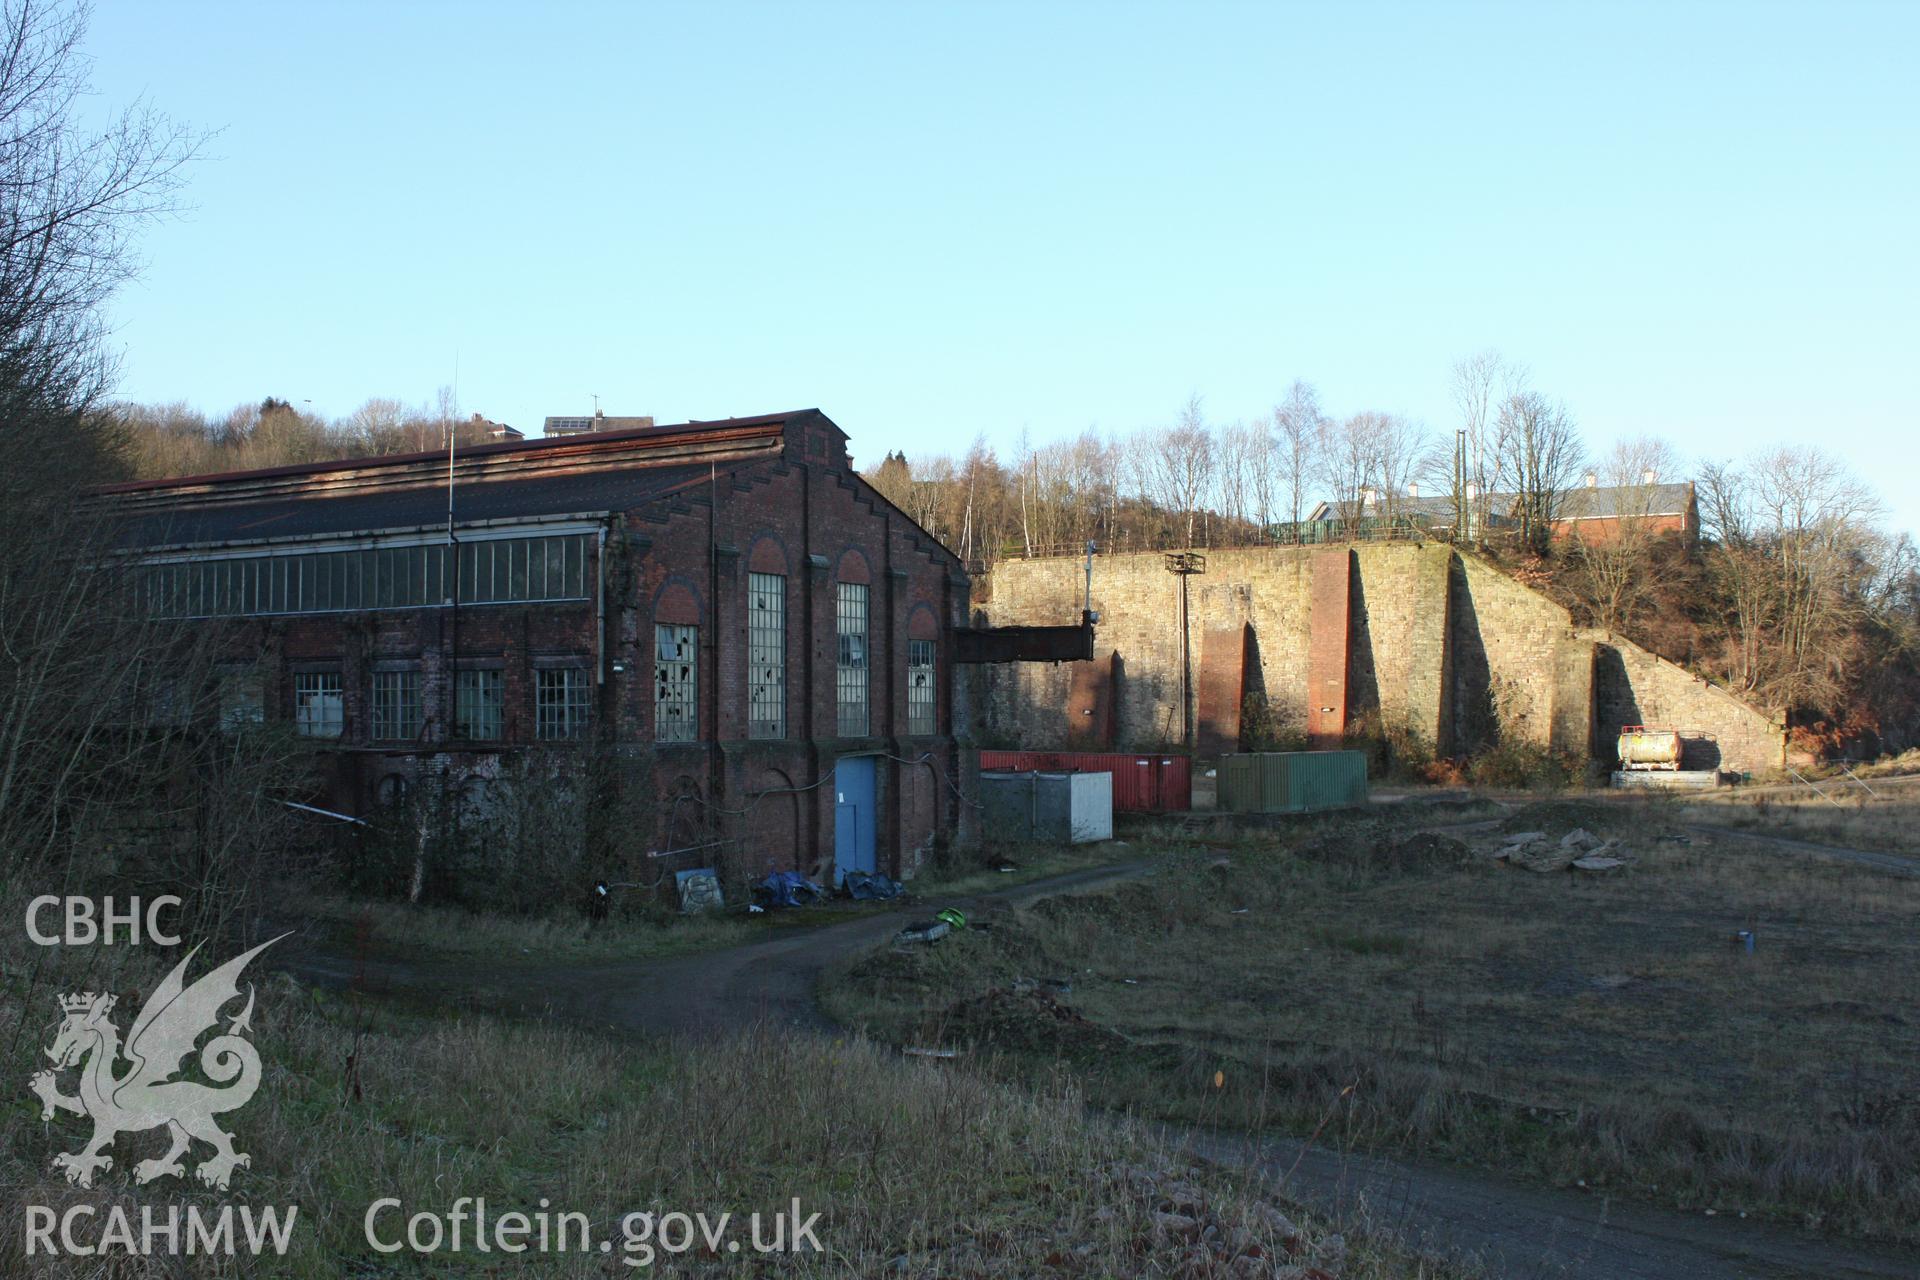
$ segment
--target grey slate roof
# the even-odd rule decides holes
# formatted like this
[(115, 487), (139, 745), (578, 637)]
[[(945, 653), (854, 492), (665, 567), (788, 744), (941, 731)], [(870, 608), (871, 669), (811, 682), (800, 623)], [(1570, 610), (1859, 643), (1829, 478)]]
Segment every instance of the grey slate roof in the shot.
[(1692, 490), (1687, 483), (1653, 485), (1578, 487), (1563, 495), (1559, 515), (1561, 519), (1667, 516), (1683, 515), (1687, 512)]

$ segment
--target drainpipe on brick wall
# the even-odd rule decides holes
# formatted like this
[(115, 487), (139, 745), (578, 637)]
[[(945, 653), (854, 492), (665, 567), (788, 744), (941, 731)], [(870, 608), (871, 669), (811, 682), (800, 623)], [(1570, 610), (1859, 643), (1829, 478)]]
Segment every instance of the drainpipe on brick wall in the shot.
[(1181, 649), (1183, 740), (1184, 749), (1191, 756), (1194, 749), (1194, 723), (1192, 693), (1192, 676), (1190, 646), (1190, 627), (1187, 574), (1178, 574), (1180, 597), (1179, 614)]
[[(595, 601), (594, 660), (597, 686), (605, 686), (608, 651), (609, 647), (606, 641), (606, 569), (605, 565), (608, 540), (608, 526), (603, 522), (596, 532), (596, 578)], [(599, 700), (604, 704), (605, 698)]]
[(443, 749), (454, 740), (457, 730), (459, 599), (461, 584), (460, 547), (455, 530), (454, 485), (454, 447), (455, 435), (450, 428), (449, 437), (447, 529), (448, 568), (446, 585), (448, 589), (447, 605), (446, 652), (444, 661), (445, 695), (441, 728), (441, 745)]
[(719, 733), (719, 696), (721, 685), (721, 661), (718, 560), (717, 547), (717, 518), (719, 499), (717, 488), (717, 464), (710, 462), (708, 550), (709, 566), (708, 602), (709, 606), (709, 648), (708, 679), (710, 693), (707, 712), (707, 745), (709, 777), (709, 802), (717, 807), (720, 802), (723, 779)]

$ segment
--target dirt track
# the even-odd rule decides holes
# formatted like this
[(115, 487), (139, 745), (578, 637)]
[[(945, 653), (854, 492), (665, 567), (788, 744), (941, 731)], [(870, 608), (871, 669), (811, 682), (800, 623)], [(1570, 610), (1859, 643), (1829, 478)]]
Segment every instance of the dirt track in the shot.
[(1742, 828), (1700, 823), (1685, 823), (1686, 829), (1702, 834), (1723, 838), (1748, 839), (1795, 851), (1877, 868), (1909, 876), (1920, 876), (1920, 860), (1882, 851), (1841, 847), (1794, 838), (1760, 833)]
[[(1514, 1183), (1477, 1170), (1353, 1156), (1288, 1140), (1198, 1131), (1173, 1131), (1171, 1137), (1207, 1159), (1251, 1167), (1286, 1182), (1288, 1195), (1344, 1218), (1365, 1203), (1367, 1220), (1434, 1252), (1478, 1255), (1496, 1277), (1618, 1277), (1624, 1280), (1735, 1280), (1813, 1276), (1908, 1280), (1920, 1275), (1920, 1251), (1853, 1244), (1735, 1218), (1682, 1214), (1642, 1204)], [(832, 962), (884, 941), (909, 920), (926, 916), (933, 909), (923, 905), (865, 916), (817, 929), (789, 931), (731, 948), (653, 961), (539, 969), (359, 962), (311, 950), (289, 957), (293, 973), (324, 986), (392, 990), (559, 1019), (624, 1035), (703, 1035), (763, 1022), (813, 1031), (833, 1030), (814, 999), (819, 978)], [(962, 910), (1101, 888), (1146, 871), (1146, 863), (1086, 870), (951, 902)]]
[(946, 904), (968, 911), (989, 903), (1007, 903), (1107, 886), (1147, 871), (1146, 862), (1087, 869), (1001, 890), (878, 912), (818, 928), (788, 928), (739, 946), (653, 960), (546, 968), (527, 966), (485, 970), (462, 964), (358, 961), (334, 953), (309, 950), (296, 954), (286, 966), (298, 976), (326, 987), (423, 993), (539, 1016), (547, 1016), (620, 1034), (665, 1035), (716, 1033), (762, 1022), (815, 1030), (834, 1029), (816, 1005), (815, 989), (822, 973), (834, 960), (883, 942), (911, 920), (925, 918)]

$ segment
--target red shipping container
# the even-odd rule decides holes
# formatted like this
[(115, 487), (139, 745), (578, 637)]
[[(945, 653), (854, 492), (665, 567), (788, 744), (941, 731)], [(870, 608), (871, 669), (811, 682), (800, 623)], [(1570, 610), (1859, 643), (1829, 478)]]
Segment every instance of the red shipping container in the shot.
[(1147, 813), (1191, 810), (1191, 759), (1183, 755), (1160, 755), (1074, 752), (981, 751), (980, 767), (984, 770), (1063, 772), (1107, 772), (1113, 776), (1113, 811)]

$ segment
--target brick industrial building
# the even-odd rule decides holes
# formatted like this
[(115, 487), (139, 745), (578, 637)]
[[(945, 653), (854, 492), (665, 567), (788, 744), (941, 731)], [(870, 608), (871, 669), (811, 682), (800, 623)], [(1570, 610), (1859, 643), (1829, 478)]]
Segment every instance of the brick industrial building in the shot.
[(431, 777), (483, 778), (514, 752), (605, 750), (655, 803), (634, 845), (657, 852), (706, 839), (735, 847), (748, 869), (795, 867), (821, 875), (856, 867), (902, 874), (964, 822), (966, 782), (955, 734), (954, 643), (968, 612), (968, 581), (959, 561), (853, 472), (844, 434), (821, 412), (611, 430), (462, 449), (115, 486), (101, 494), (125, 521), (125, 548), (141, 562), (148, 607), (166, 616), (209, 620), (223, 648), (221, 715), (233, 719), (283, 719), (330, 746), (329, 804), (360, 815)]

